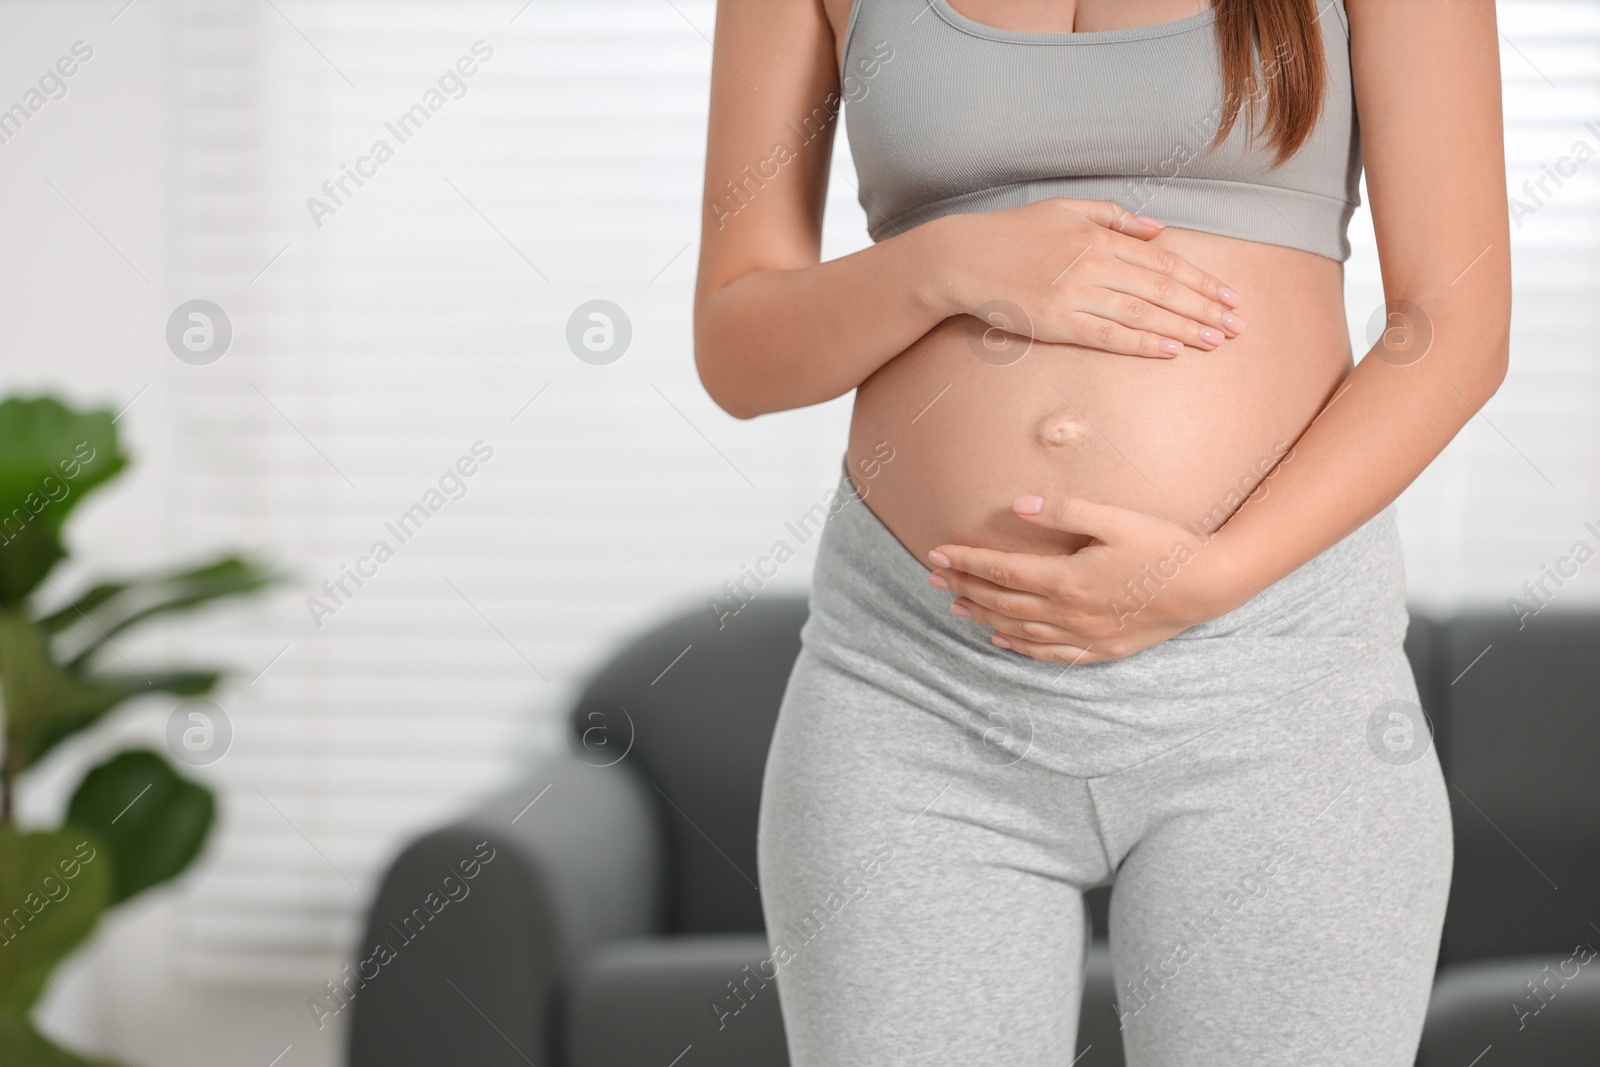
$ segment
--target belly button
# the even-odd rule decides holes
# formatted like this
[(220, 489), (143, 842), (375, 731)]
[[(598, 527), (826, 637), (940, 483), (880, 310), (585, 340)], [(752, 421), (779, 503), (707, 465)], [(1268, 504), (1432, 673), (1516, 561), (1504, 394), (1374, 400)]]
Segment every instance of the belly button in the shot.
[(1041, 419), (1035, 427), (1035, 438), (1040, 445), (1048, 449), (1059, 449), (1079, 444), (1089, 435), (1089, 428), (1067, 412), (1054, 412)]

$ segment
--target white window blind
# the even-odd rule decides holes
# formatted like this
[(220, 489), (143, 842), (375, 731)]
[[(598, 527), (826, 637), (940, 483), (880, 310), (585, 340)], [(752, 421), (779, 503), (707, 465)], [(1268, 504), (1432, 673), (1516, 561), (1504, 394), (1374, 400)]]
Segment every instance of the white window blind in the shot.
[[(247, 667), (218, 698), (234, 722), (233, 750), (202, 773), (223, 793), (223, 820), (183, 913), (181, 958), (189, 975), (216, 982), (318, 984), (342, 966), (383, 866), (403, 840), (515, 777), (556, 734), (582, 673), (630, 633), (721, 588), (833, 484), (844, 443), (847, 402), (740, 424), (717, 411), (695, 380), (689, 338), (714, 5), (697, 0), (469, 0), (457, 2), (170, 0), (170, 303), (210, 298), (232, 317), (234, 346), (219, 363), (168, 370), (175, 467), (166, 508), (176, 546), (252, 545), (294, 571), (296, 586), (269, 604), (185, 633), (184, 642)], [(1585, 167), (1514, 233), (1518, 291), (1513, 369), (1504, 390), (1401, 503), (1413, 596), (1422, 603), (1501, 602), (1600, 515), (1594, 304), (1600, 235), (1599, 162)], [(1600, 5), (1590, 0), (1500, 3), (1512, 186), (1554, 164), (1600, 115)], [(632, 321), (632, 345), (617, 363), (590, 366), (567, 349), (568, 316), (596, 298), (620, 305)], [(824, 254), (840, 255), (867, 243), (843, 136), (837, 141)], [(1366, 213), (1353, 226), (1348, 298), (1357, 351), (1381, 292)], [(387, 530), (477, 444), (492, 451), (403, 544)], [(480, 41), (493, 51), (402, 140), (388, 130)], [(332, 605), (320, 588), (358, 566), (379, 540), (394, 554)], [(366, 173), (333, 203), (323, 188), (347, 167)], [(809, 554), (782, 572), (779, 584), (804, 584)], [(337, 609), (315, 624), (305, 601), (315, 593)], [(1593, 575), (1562, 599), (1594, 598)], [(383, 139), (393, 156), (362, 164)], [(338, 209), (312, 219), (309, 197)]]
[[(224, 824), (185, 912), (183, 962), (192, 975), (220, 981), (314, 983), (337, 974), (383, 866), (406, 836), (445, 819), (487, 790), (506, 785), (555, 734), (583, 672), (636, 630), (721, 588), (834, 482), (844, 443), (845, 404), (744, 425), (721, 414), (698, 387), (691, 360), (690, 323), (713, 6), (649, 2), (428, 3), (226, 4), (174, 4), (174, 248), (186, 286), (172, 300), (213, 299), (234, 317), (234, 347), (220, 363), (174, 370), (188, 458), (171, 517), (188, 543), (253, 543), (296, 571), (296, 593), (196, 637), (261, 670), (287, 646), (263, 676), (218, 698), (235, 721), (234, 749), (208, 772), (224, 793)], [(589, 366), (566, 346), (568, 315), (593, 298), (614, 301), (632, 320), (632, 344), (617, 363)], [(492, 455), (402, 544), (397, 523), (473, 445)], [(398, 123), (466, 55), (477, 65), (424, 121)], [(866, 242), (846, 183), (834, 192), (846, 241)], [(374, 574), (336, 605), (320, 588), (358, 565)], [(370, 175), (334, 201), (322, 184), (360, 165)], [(305, 600), (312, 593), (336, 609), (315, 626)], [(360, 562), (378, 540), (395, 552), (385, 563)], [(385, 162), (361, 162), (379, 139), (394, 151)], [(806, 579), (802, 560), (778, 578), (796, 587)], [(307, 198), (336, 207), (315, 225)]]

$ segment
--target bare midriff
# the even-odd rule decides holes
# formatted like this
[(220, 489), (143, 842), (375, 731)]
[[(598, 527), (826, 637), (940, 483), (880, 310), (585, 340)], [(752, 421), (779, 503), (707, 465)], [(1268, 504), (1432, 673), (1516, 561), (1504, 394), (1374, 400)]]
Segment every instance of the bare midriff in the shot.
[(1088, 539), (1041, 529), (1014, 516), (1011, 503), (1018, 495), (1073, 496), (1161, 516), (1203, 534), (1220, 526), (1251, 491), (1272, 492), (1271, 472), (1337, 390), (1353, 363), (1344, 311), (1342, 266), (1315, 253), (1172, 228), (1153, 240), (1207, 271), (1237, 292), (1246, 330), (1209, 353), (1193, 350), (1165, 360), (1110, 354), (1081, 346), (1032, 342), (1018, 361), (998, 366), (1025, 345), (1017, 338), (1010, 354), (973, 340), (984, 325), (968, 315), (947, 319), (864, 381), (856, 394), (848, 453), (851, 477), (872, 512), (925, 565), (929, 550), (946, 543), (1028, 552), (1071, 552)]

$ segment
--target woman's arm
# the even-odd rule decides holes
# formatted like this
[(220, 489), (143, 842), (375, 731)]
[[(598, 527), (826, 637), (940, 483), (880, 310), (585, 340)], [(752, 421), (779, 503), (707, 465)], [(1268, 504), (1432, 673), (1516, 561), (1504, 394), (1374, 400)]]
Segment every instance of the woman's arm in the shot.
[(1390, 350), (1381, 339), (1294, 447), (1295, 461), (1277, 475), (1271, 495), (1245, 504), (1224, 527), (1221, 547), (1235, 559), (1244, 592), (1273, 583), (1351, 532), (1399, 496), (1497, 391), (1508, 368), (1511, 307), (1511, 270), (1497, 33), (1493, 0), (1345, 0), (1351, 26), (1352, 67), (1370, 203), (1388, 309), (1404, 302), (1418, 309), (1395, 312), (1421, 319), (1406, 325), (1420, 333), (1431, 329), (1432, 343), (1426, 354)]
[(909, 239), (900, 236), (826, 264), (819, 264), (823, 207), (840, 101), (833, 59), (834, 38), (821, 4), (810, 0), (722, 0), (717, 10), (700, 260), (695, 302), (695, 355), (701, 378), (711, 397), (732, 414), (742, 418), (826, 400), (845, 393), (942, 319), (937, 272)]
[(835, 37), (820, 0), (721, 0), (717, 13), (699, 273), (695, 301), (695, 361), (706, 390), (726, 411), (741, 418), (818, 403), (845, 394), (943, 320), (1001, 296), (1023, 308), (1031, 334), (1042, 340), (1083, 344), (1108, 351), (1160, 359), (1212, 350), (1244, 325), (1228, 312), (1239, 300), (1218, 281), (1171, 253), (1145, 244), (1163, 228), (1108, 201), (1052, 200), (992, 214), (944, 217), (848, 256), (820, 264), (820, 234), (831, 150), (840, 104)]
[[(1040, 658), (1085, 662), (1125, 656), (1239, 605), (1352, 532), (1399, 496), (1496, 391), (1507, 370), (1510, 311), (1510, 266), (1497, 33), (1489, 0), (1346, 0), (1351, 28), (1352, 66), (1368, 186), (1388, 307), (1408, 301), (1414, 328), (1432, 331), (1431, 345), (1422, 357), (1379, 344), (1361, 361), (1293, 448), (1294, 462), (1277, 468), (1270, 492), (1251, 497), (1211, 540), (1202, 544), (1185, 529), (1145, 515), (1080, 500), (1020, 498), (1017, 514), (1048, 527), (1092, 535), (1099, 542), (1068, 557), (1038, 557), (943, 545), (936, 553), (934, 583), (963, 594), (978, 620), (998, 629), (1001, 644)], [(1175, 559), (1178, 577), (1136, 613), (1112, 611), (1125, 581), (1146, 565)]]

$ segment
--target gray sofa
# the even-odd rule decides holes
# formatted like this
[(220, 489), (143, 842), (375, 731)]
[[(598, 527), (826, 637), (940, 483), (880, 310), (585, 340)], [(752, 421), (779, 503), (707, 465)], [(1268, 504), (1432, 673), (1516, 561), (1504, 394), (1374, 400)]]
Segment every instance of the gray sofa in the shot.
[[(751, 603), (719, 629), (704, 608), (687, 612), (635, 640), (595, 674), (573, 715), (570, 749), (531, 769), (524, 783), (455, 823), (418, 838), (395, 859), (372, 906), (361, 946), (389, 945), (381, 965), (364, 960), (352, 989), (349, 1062), (356, 1067), (462, 1064), (555, 1067), (783, 1067), (787, 1062), (776, 990), (755, 972), (765, 950), (755, 864), (756, 812), (765, 753), (806, 610), (803, 599), (773, 595)], [(1600, 737), (1600, 614), (1544, 615), (1519, 631), (1507, 612), (1435, 620), (1414, 614), (1407, 644), (1451, 790), (1456, 826), (1456, 871), (1420, 1067), (1594, 1067), (1600, 1060), (1600, 834), (1600, 797), (1595, 777)], [(1079, 1042), (1079, 1067), (1121, 1065), (1109, 958), (1099, 941), (1092, 953)], [(1107, 891), (1089, 897), (1100, 937), (1105, 929)]]

